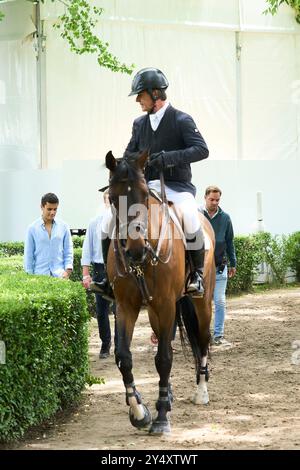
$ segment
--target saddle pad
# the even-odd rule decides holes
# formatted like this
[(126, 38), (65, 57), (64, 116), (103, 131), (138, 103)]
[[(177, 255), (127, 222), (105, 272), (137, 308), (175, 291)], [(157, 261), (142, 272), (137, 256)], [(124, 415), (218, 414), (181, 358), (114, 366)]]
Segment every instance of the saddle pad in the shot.
[[(175, 212), (174, 207), (172, 201), (168, 201), (169, 209), (170, 216), (178, 229), (186, 249), (186, 240), (182, 227), (182, 218), (178, 216), (179, 215)], [(203, 229), (204, 236), (205, 250), (209, 250), (211, 245), (211, 242), (205, 229)], [(150, 194), (156, 199), (162, 203), (161, 195), (155, 190), (154, 189), (150, 189)]]

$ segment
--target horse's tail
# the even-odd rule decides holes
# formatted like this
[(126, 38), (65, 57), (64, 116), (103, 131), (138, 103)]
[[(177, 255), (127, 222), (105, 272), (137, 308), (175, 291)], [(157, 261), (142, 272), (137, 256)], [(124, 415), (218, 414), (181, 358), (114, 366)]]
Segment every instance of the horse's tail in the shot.
[(183, 296), (176, 304), (176, 319), (180, 334), (180, 338), (184, 354), (187, 358), (188, 352), (188, 344), (192, 351), (195, 362), (197, 380), (197, 384), (199, 382), (202, 357), (208, 353), (208, 348), (207, 339), (205, 339), (205, 335), (201, 334), (199, 327), (196, 310), (192, 301), (189, 296)]

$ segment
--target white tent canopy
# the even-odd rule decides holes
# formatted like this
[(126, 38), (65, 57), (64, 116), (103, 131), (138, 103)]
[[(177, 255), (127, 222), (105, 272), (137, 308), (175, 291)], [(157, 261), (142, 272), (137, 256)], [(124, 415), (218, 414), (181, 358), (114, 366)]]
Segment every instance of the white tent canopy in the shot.
[[(174, 106), (192, 114), (210, 148), (209, 160), (193, 166), (194, 181), (200, 190), (199, 200), (206, 184), (215, 183), (224, 189), (224, 201), (236, 216), (236, 232), (250, 232), (255, 218), (256, 191), (263, 190), (265, 203), (275, 184), (282, 190), (275, 205), (283, 212), (282, 191), (290, 191), (289, 177), (294, 178), (298, 171), (300, 159), (300, 27), (295, 20), (293, 10), (286, 5), (282, 5), (276, 17), (261, 14), (267, 6), (264, 0), (156, 0), (149, 3), (144, 0), (98, 0), (94, 3), (106, 9), (98, 28), (100, 36), (110, 43), (111, 51), (128, 64), (134, 62), (137, 70), (145, 66), (161, 67), (169, 79), (168, 97)], [(42, 187), (34, 181), (48, 180), (37, 169), (48, 172), (51, 183), (62, 195), (62, 213), (74, 228), (86, 226), (89, 218), (97, 211), (96, 188), (106, 182), (107, 176), (101, 165), (108, 150), (112, 149), (116, 156), (121, 156), (130, 136), (132, 121), (140, 112), (133, 98), (128, 98), (132, 77), (100, 68), (93, 56), (78, 56), (71, 53), (52, 23), (64, 9), (63, 4), (48, 2), (42, 6), (40, 26), (45, 37), (43, 48), (36, 63), (35, 6), (23, 0), (1, 3), (6, 17), (0, 24), (0, 180), (9, 172), (12, 179), (20, 178), (18, 171), (25, 171), (32, 187), (31, 198), (37, 200), (29, 217), (36, 213)], [(278, 220), (270, 205), (267, 229), (280, 233), (297, 229), (297, 222)], [(19, 238), (24, 229), (21, 223), (19, 231), (6, 227), (0, 238)], [(237, 203), (236, 196), (239, 190), (252, 209), (244, 214), (245, 202)], [(82, 199), (83, 192), (92, 202), (87, 209)], [(266, 181), (260, 177), (267, 174), (272, 176)], [(278, 168), (279, 175), (273, 174), (273, 168)], [(286, 184), (281, 181), (284, 172)]]

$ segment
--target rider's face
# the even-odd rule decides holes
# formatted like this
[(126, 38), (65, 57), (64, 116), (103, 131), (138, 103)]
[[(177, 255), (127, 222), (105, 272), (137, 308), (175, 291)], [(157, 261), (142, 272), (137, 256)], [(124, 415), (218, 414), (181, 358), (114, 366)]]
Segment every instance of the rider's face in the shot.
[(142, 110), (143, 111), (147, 112), (151, 112), (153, 109), (154, 103), (147, 91), (143, 91), (139, 93), (136, 98), (136, 102), (140, 103)]

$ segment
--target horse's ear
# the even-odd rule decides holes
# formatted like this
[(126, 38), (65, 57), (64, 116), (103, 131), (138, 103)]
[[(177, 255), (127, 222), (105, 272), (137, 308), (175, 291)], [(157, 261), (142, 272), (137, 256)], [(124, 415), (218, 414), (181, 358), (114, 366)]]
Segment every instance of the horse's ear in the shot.
[(117, 164), (117, 162), (115, 158), (112, 153), (112, 151), (109, 151), (106, 155), (105, 161), (107, 169), (108, 169), (112, 172), (114, 172), (116, 168)]
[(137, 160), (138, 167), (142, 170), (144, 170), (149, 154), (147, 150), (145, 151), (143, 151), (139, 156)]

